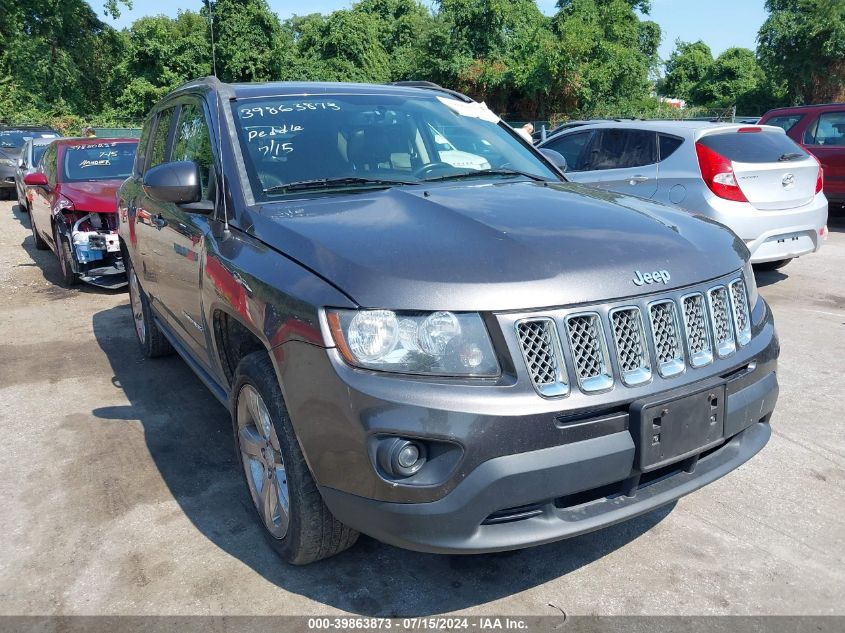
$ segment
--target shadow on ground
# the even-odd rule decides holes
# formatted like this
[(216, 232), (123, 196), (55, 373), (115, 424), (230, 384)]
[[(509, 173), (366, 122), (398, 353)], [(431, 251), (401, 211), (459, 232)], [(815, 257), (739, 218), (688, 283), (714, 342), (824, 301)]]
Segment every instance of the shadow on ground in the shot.
[[(469, 556), (437, 556), (404, 551), (363, 536), (352, 549), (334, 558), (305, 567), (293, 567), (282, 563), (264, 540), (253, 515), (253, 509), (236, 464), (229, 415), (177, 356), (149, 361), (142, 359), (135, 340), (128, 306), (119, 306), (93, 315), (93, 330), (114, 371), (113, 382), (125, 392), (130, 405), (97, 409), (93, 416), (109, 420), (141, 420), (150, 454), (174, 498), (199, 531), (213, 543), (283, 589), (342, 610), (369, 616), (416, 616), (464, 609), (526, 590), (583, 567), (639, 537), (668, 515), (672, 505), (618, 526), (555, 544), (511, 553)], [(552, 616), (559, 612), (544, 605)]]
[(30, 257), (31, 263), (18, 264), (18, 266), (40, 268), (44, 278), (52, 285), (36, 292), (45, 294), (52, 299), (63, 299), (70, 295), (78, 293), (89, 294), (122, 294), (126, 289), (112, 290), (94, 286), (81, 282), (72, 287), (64, 287), (61, 277), (61, 271), (59, 262), (52, 250), (38, 250), (35, 246), (35, 242), (31, 230), (31, 223), (30, 214), (22, 210), (19, 204), (15, 204), (12, 208), (12, 216), (26, 228), (29, 232), (21, 243), (22, 250)]

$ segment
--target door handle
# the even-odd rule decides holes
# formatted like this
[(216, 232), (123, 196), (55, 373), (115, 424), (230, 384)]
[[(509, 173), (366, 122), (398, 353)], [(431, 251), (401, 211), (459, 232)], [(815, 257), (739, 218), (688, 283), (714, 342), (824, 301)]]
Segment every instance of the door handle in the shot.
[(167, 225), (167, 221), (161, 214), (157, 214), (152, 217), (152, 222), (155, 227), (160, 230)]
[(641, 175), (636, 175), (631, 177), (629, 181), (631, 185), (635, 185), (636, 184), (645, 182), (649, 180), (649, 177)]

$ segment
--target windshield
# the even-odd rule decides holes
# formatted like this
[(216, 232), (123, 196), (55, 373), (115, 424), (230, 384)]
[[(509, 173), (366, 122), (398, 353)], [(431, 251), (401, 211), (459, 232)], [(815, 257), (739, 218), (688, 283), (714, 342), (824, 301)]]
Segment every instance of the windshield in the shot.
[(307, 97), (282, 97), (240, 100), (233, 104), (234, 115), (250, 181), (257, 199), (290, 194), (304, 183), (317, 185), (311, 190), (367, 188), (464, 178), (472, 174), (493, 178), (524, 178), (520, 172), (544, 179), (561, 179), (534, 154), (497, 123), (494, 114), (477, 103), (468, 104), (446, 97), (406, 97), (382, 95), (326, 95)]
[(70, 145), (65, 147), (62, 172), (64, 182), (116, 179), (124, 179), (131, 175), (137, 143), (112, 142), (110, 143), (96, 143), (88, 145)]
[(35, 138), (54, 138), (58, 135), (49, 131), (11, 130), (0, 130), (0, 147), (7, 148), (20, 149), (29, 140)]

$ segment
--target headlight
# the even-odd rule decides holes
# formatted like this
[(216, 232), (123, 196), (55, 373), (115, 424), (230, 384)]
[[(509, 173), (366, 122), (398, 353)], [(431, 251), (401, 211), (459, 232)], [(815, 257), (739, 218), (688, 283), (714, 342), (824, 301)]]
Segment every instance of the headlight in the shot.
[(753, 268), (750, 262), (746, 262), (743, 268), (743, 278), (748, 294), (750, 310), (753, 311), (759, 298), (759, 294), (754, 273)]
[(5, 158), (0, 158), (0, 166), (9, 167), (15, 167), (16, 165), (15, 161), (11, 159)]
[(327, 319), (335, 342), (344, 359), (350, 364), (358, 367), (389, 372), (413, 374), (487, 377), (499, 375), (499, 367), (485, 325), (477, 313), (455, 313), (444, 311), (425, 313), (399, 313), (388, 310), (327, 310)]

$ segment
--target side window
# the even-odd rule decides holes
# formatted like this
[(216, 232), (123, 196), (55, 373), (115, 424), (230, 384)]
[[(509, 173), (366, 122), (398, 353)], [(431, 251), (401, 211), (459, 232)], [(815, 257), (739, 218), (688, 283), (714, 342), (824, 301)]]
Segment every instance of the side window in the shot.
[(683, 139), (673, 136), (663, 134), (659, 134), (658, 139), (659, 161), (663, 161), (673, 154), (683, 143)]
[(146, 156), (150, 135), (155, 119), (156, 118), (152, 117), (145, 122), (142, 129), (137, 149), (133, 171), (135, 175), (140, 177), (143, 173), (144, 169), (144, 163)]
[(593, 170), (599, 170), (633, 168), (657, 163), (656, 133), (648, 131), (612, 128), (598, 131), (592, 147), (589, 163), (584, 169)]
[(792, 129), (803, 117), (803, 115), (797, 114), (795, 115), (787, 115), (775, 116), (765, 122), (766, 125), (770, 125), (780, 127), (786, 132)]
[(154, 135), (152, 138), (152, 147), (147, 167), (148, 168), (167, 162), (168, 158), (167, 153), (167, 142), (175, 108), (169, 108), (159, 113), (155, 127)]
[(805, 134), (804, 143), (808, 145), (835, 146), (845, 146), (845, 111), (841, 112), (829, 112), (821, 114), (817, 120), (808, 128)]
[(57, 145), (50, 145), (46, 151), (42, 159), (41, 166), (42, 170), (51, 186), (55, 186), (56, 182), (56, 169)]
[(564, 156), (567, 162), (567, 170), (571, 172), (578, 171), (583, 169), (583, 156), (585, 148), (589, 145), (589, 140), (593, 132), (589, 131), (566, 135), (559, 138), (550, 140), (544, 147), (557, 152)]
[(200, 104), (190, 103), (182, 106), (175, 134), (171, 160), (176, 161), (193, 161), (197, 163), (200, 169), (203, 199), (209, 199), (209, 185), (212, 176), (213, 160), (209, 130), (203, 109)]

